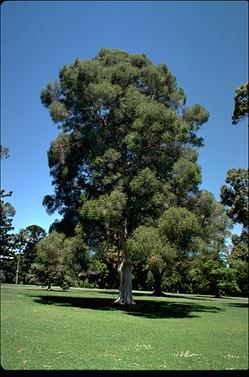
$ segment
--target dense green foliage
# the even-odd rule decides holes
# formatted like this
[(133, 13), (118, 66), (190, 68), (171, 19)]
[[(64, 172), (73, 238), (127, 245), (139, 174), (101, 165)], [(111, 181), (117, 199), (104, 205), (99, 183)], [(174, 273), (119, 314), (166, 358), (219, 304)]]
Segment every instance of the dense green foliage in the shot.
[[(240, 235), (233, 235), (232, 240), (233, 246), (230, 254), (228, 258), (229, 266), (233, 269), (239, 291), (244, 295), (248, 295), (249, 265), (249, 256), (248, 252), (249, 248), (249, 240), (248, 236), (249, 226), (249, 205), (248, 196), (249, 192), (248, 179), (248, 169), (239, 168), (228, 170), (225, 182), (226, 184), (221, 187), (221, 203), (225, 206), (228, 216), (232, 219), (235, 224), (242, 224), (242, 230)], [(248, 118), (248, 83), (240, 86), (236, 91), (233, 116), (233, 124), (236, 124), (247, 116)]]
[(248, 169), (238, 168), (240, 169), (232, 169), (228, 170), (226, 180), (226, 185), (221, 186), (221, 198), (222, 202), (227, 208), (228, 216), (232, 218), (234, 222), (242, 224), (245, 229), (248, 229), (249, 224), (248, 193), (248, 183), (249, 185)]
[(235, 90), (236, 94), (234, 98), (234, 106), (232, 118), (232, 123), (235, 125), (239, 123), (242, 119), (248, 118), (249, 110), (249, 100), (248, 96), (249, 90), (249, 84), (248, 82), (243, 84)]
[(44, 229), (37, 225), (31, 225), (23, 229), (21, 229), (18, 234), (15, 235), (14, 242), (14, 248), (16, 253), (19, 254), (19, 268), (18, 281), (24, 283), (29, 283), (29, 276), (31, 265), (35, 262), (37, 254), (37, 244), (47, 235)]
[(4, 194), (4, 190), (1, 191), (0, 216), (0, 278), (2, 282), (14, 282), (14, 276), (16, 268), (16, 258), (15, 254), (13, 250), (14, 240), (14, 235), (12, 232), (13, 228), (12, 225), (13, 217), (15, 213), (15, 210), (11, 203), (3, 201), (3, 199), (6, 195)]
[(87, 269), (87, 257), (85, 252), (85, 246), (79, 237), (71, 237), (66, 238), (64, 234), (53, 231), (37, 245), (37, 255), (35, 261), (31, 266), (30, 273), (30, 280), (34, 282), (39, 283), (51, 289), (52, 284), (60, 285), (64, 289), (68, 289), (69, 286), (76, 285), (78, 275), (83, 267)]
[(8, 255), (12, 241), (12, 236), (9, 232), (13, 230), (12, 221), (13, 221), (13, 217), (15, 214), (15, 210), (13, 206), (9, 202), (5, 202), (3, 198), (11, 195), (3, 193), (5, 192), (2, 189), (0, 199), (1, 199), (0, 210), (0, 233), (1, 239), (0, 250), (0, 254), (3, 255)]
[[(8, 255), (10, 251), (11, 237), (10, 231), (13, 230), (12, 223), (13, 217), (15, 214), (15, 210), (13, 206), (9, 202), (5, 202), (5, 197), (10, 197), (12, 194), (12, 192), (6, 193), (4, 189), (1, 189), (0, 194), (0, 255), (3, 256), (8, 256)], [(8, 148), (4, 147), (0, 144), (0, 159), (9, 157), (9, 152)]]
[(238, 169), (231, 169), (227, 171), (226, 184), (221, 187), (221, 202), (225, 206), (228, 216), (232, 219), (235, 224), (237, 223), (242, 225), (242, 230), (240, 236), (236, 235), (233, 235), (232, 242), (233, 243), (231, 252), (228, 258), (228, 262), (237, 282), (237, 286), (240, 293), (244, 295), (248, 295), (248, 287), (249, 271), (248, 266), (249, 260), (248, 249), (249, 245), (248, 232), (249, 221), (248, 202), (248, 169)]
[(249, 271), (248, 264), (249, 260), (248, 251), (249, 246), (248, 235), (249, 220), (248, 203), (248, 169), (231, 169), (227, 172), (226, 185), (221, 186), (221, 203), (223, 203), (227, 211), (228, 216), (232, 219), (234, 223), (238, 223), (242, 225), (241, 236), (233, 235), (232, 239), (233, 245), (231, 253), (228, 259), (228, 261), (236, 276), (237, 284), (240, 292), (244, 295), (248, 295), (248, 287)]
[[(48, 108), (52, 119), (62, 131), (52, 143), (48, 154), (50, 171), (55, 189), (55, 195), (48, 195), (43, 199), (49, 213), (58, 210), (63, 217), (61, 222), (54, 224), (54, 229), (62, 231), (68, 236), (74, 236), (74, 227), (81, 223), (85, 242), (91, 250), (105, 250), (107, 244), (117, 255), (119, 268), (131, 267), (132, 250), (128, 250), (127, 241), (139, 227), (157, 227), (158, 218), (172, 207), (187, 209), (191, 198), (198, 193), (198, 186), (201, 181), (200, 167), (198, 165), (196, 148), (203, 145), (203, 139), (197, 136), (197, 131), (208, 118), (208, 112), (201, 106), (196, 104), (190, 107), (185, 106), (186, 98), (182, 89), (177, 87), (176, 80), (165, 64), (155, 65), (144, 55), (131, 55), (121, 50), (102, 49), (94, 60), (84, 61), (76, 59), (74, 63), (63, 67), (60, 71), (58, 81), (48, 84), (41, 94), (42, 103)], [(182, 240), (177, 244), (178, 248), (187, 248)]]
[[(13, 274), (16, 266), (15, 259), (15, 254), (13, 250), (14, 241), (12, 232), (13, 228), (12, 224), (13, 218), (15, 214), (15, 209), (11, 203), (5, 201), (5, 198), (11, 196), (13, 192), (6, 193), (4, 189), (1, 189), (0, 192), (0, 264), (0, 277), (1, 281), (12, 282)], [(4, 147), (0, 144), (0, 159), (9, 157), (9, 152), (8, 148)]]
[(139, 260), (143, 267), (148, 269), (152, 273), (153, 277), (153, 284), (154, 292), (157, 296), (162, 294), (162, 278), (167, 269), (170, 270), (175, 259), (176, 255), (176, 251), (173, 244), (171, 245), (167, 239), (162, 239), (159, 232), (157, 228), (153, 227), (139, 226), (133, 234), (132, 238), (129, 239), (128, 243), (129, 247), (133, 254), (134, 261)]
[(2, 285), (1, 340), (1, 364), (4, 369), (16, 369), (33, 370), (80, 370), (84, 376), (84, 370), (110, 370), (126, 370), (130, 371), (139, 370), (200, 370), (219, 370), (222, 376), (226, 370), (235, 369), (238, 376), (246, 376), (248, 365), (248, 300), (240, 298), (228, 298), (216, 299), (209, 296), (191, 295), (169, 295), (165, 297), (154, 297), (148, 292), (133, 292), (137, 305), (128, 307), (122, 307), (111, 305), (113, 298), (118, 296), (118, 291), (72, 289), (68, 292), (63, 292), (57, 288), (52, 293), (32, 286), (10, 286)]
[(0, 146), (0, 158), (8, 158), (9, 156), (9, 149), (1, 145)]

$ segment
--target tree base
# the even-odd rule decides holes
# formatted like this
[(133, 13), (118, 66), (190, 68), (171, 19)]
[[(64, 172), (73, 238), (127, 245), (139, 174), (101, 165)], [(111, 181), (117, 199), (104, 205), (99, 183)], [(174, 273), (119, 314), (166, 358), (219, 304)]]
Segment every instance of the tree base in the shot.
[(119, 297), (118, 299), (113, 302), (113, 304), (124, 305), (136, 305), (136, 302), (132, 299), (125, 299), (127, 300), (122, 299)]
[(118, 269), (120, 281), (119, 298), (113, 302), (115, 303), (113, 304), (124, 305), (134, 305), (135, 301), (133, 300), (132, 289), (132, 276), (129, 267), (122, 262)]
[(152, 295), (155, 296), (159, 297), (163, 297), (168, 296), (162, 291), (153, 291)]

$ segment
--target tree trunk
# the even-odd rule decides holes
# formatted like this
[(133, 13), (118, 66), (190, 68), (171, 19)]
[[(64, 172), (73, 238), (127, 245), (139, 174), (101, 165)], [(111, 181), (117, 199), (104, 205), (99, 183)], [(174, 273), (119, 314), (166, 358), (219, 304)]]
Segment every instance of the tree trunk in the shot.
[(120, 283), (119, 290), (119, 298), (113, 302), (116, 304), (127, 305), (131, 305), (136, 303), (133, 299), (132, 292), (132, 276), (130, 270), (129, 259), (129, 255), (127, 247), (127, 218), (125, 218), (124, 221), (124, 230), (123, 237), (120, 238), (120, 251), (119, 255), (123, 257), (121, 257), (121, 262), (118, 268), (119, 279)]
[(120, 281), (119, 294), (119, 298), (115, 301), (114, 302), (115, 304), (128, 305), (135, 304), (135, 301), (133, 300), (132, 291), (132, 277), (129, 266), (122, 262), (118, 269), (119, 277)]
[(153, 287), (154, 285), (154, 290), (153, 294), (156, 296), (162, 296), (163, 294), (161, 287), (162, 279), (162, 275), (164, 274), (157, 272), (159, 273), (153, 273), (154, 282)]
[(52, 284), (49, 280), (47, 290), (50, 291), (52, 291)]

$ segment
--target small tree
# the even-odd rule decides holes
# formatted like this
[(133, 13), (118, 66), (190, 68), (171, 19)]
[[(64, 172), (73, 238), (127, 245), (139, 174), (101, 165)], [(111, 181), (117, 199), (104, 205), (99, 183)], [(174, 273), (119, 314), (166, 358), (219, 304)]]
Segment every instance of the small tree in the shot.
[(15, 214), (15, 210), (13, 206), (8, 202), (4, 202), (3, 198), (10, 195), (8, 195), (4, 194), (4, 190), (2, 190), (1, 193), (0, 200), (1, 198), (0, 209), (0, 235), (1, 239), (0, 244), (0, 255), (4, 256), (8, 256), (8, 254), (12, 251), (13, 247), (13, 234), (9, 232), (14, 229), (12, 225), (13, 217)]
[(47, 289), (51, 291), (51, 286), (55, 284), (62, 286), (63, 289), (68, 289), (77, 279), (82, 267), (86, 267), (86, 263), (87, 259), (85, 246), (80, 239), (75, 238), (67, 238), (62, 234), (54, 231), (37, 244), (37, 257), (35, 262), (31, 267), (31, 273), (40, 284), (47, 285)]
[(63, 284), (63, 243), (65, 239), (65, 236), (56, 232), (52, 232), (46, 237), (38, 243), (37, 248), (37, 257), (35, 263), (31, 267), (31, 271), (35, 276), (38, 282), (45, 286), (46, 284), (48, 290), (52, 290), (51, 289), (52, 284), (56, 284), (60, 285)]
[(78, 235), (74, 237), (69, 237), (64, 240), (63, 249), (63, 288), (69, 288), (69, 286), (78, 285), (79, 281), (79, 275), (83, 270), (87, 270), (89, 265), (89, 258), (86, 246)]
[[(4, 199), (6, 197), (10, 197), (12, 194), (12, 190), (8, 193), (5, 192), (5, 190), (0, 190), (0, 256), (8, 256), (9, 253), (12, 247), (12, 239), (13, 235), (8, 232), (12, 231), (14, 229), (12, 225), (13, 217), (15, 214), (15, 210), (13, 206), (8, 202), (5, 202)], [(9, 156), (9, 150), (1, 145), (0, 146), (0, 158), (8, 158)]]
[(15, 252), (20, 253), (20, 272), (19, 276), (20, 280), (24, 283), (28, 283), (30, 269), (31, 265), (35, 262), (36, 256), (36, 247), (37, 243), (43, 239), (46, 235), (45, 230), (41, 227), (37, 225), (31, 225), (23, 229), (21, 229), (18, 234), (15, 235), (14, 240), (14, 246)]
[[(13, 283), (14, 281), (16, 265), (16, 260), (14, 252), (14, 236), (11, 232), (14, 228), (12, 225), (13, 218), (15, 214), (15, 209), (10, 202), (6, 202), (4, 198), (12, 196), (12, 191), (6, 193), (5, 190), (0, 190), (0, 248), (1, 276), (1, 281), (9, 283)], [(0, 145), (0, 158), (9, 158), (9, 150), (6, 148)]]

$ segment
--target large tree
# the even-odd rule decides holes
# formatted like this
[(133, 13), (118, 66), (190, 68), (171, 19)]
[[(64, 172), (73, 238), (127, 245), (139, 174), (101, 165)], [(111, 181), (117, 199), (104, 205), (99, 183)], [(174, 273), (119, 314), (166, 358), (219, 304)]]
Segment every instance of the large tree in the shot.
[(154, 226), (157, 219), (167, 209), (173, 205), (184, 205), (196, 190), (201, 179), (197, 158), (196, 148), (203, 145), (203, 139), (196, 136), (200, 126), (209, 119), (207, 111), (201, 105), (185, 106), (186, 98), (182, 89), (178, 88), (176, 80), (165, 64), (155, 65), (144, 55), (132, 55), (116, 49), (102, 49), (94, 59), (84, 61), (77, 59), (71, 64), (63, 67), (59, 73), (59, 80), (48, 84), (41, 94), (42, 103), (47, 107), (53, 120), (62, 131), (52, 143), (48, 153), (49, 165), (55, 191), (54, 195), (48, 195), (43, 199), (49, 213), (58, 210), (63, 217), (62, 221), (56, 224), (56, 229), (73, 236), (75, 226), (80, 221), (83, 225), (85, 242), (93, 249), (108, 244), (115, 250), (120, 278), (120, 296), (117, 302), (123, 304), (133, 303), (130, 266), (130, 252), (127, 246), (127, 240), (140, 225)]
[[(242, 224), (242, 230), (240, 236), (236, 235), (232, 235), (232, 249), (231, 254), (228, 259), (230, 265), (236, 272), (237, 282), (240, 292), (244, 295), (248, 295), (248, 248), (249, 244), (248, 239), (249, 217), (248, 204), (249, 206), (248, 197), (248, 173), (249, 173), (248, 169), (242, 168), (234, 168), (228, 170), (225, 182), (226, 184), (222, 186), (220, 192), (221, 202), (224, 206), (229, 217), (232, 219), (233, 223)], [(232, 124), (238, 124), (242, 119), (248, 118), (249, 108), (248, 97), (249, 83), (247, 82), (236, 89), (236, 94), (234, 98), (234, 106), (232, 118)]]
[[(245, 234), (248, 233), (248, 223), (249, 219), (248, 206), (248, 169), (239, 168), (237, 169), (232, 169), (228, 170), (226, 179), (225, 181), (227, 185), (223, 185), (221, 188), (221, 202), (226, 206), (228, 215), (230, 216), (235, 223), (243, 224), (243, 234), (242, 238), (245, 238)], [(236, 94), (234, 98), (234, 106), (232, 118), (232, 124), (236, 124), (247, 117), (248, 119), (249, 109), (249, 100), (248, 96), (249, 90), (249, 82), (243, 84), (235, 90)]]
[(240, 169), (231, 169), (227, 172), (226, 185), (221, 186), (221, 202), (225, 207), (228, 215), (234, 222), (242, 225), (242, 230), (240, 236), (236, 235), (232, 235), (232, 250), (229, 262), (232, 267), (237, 268), (238, 285), (242, 295), (249, 291), (244, 284), (248, 277), (248, 249), (249, 243), (248, 239), (249, 217), (248, 204), (249, 206), (248, 195), (248, 169), (238, 168)]

